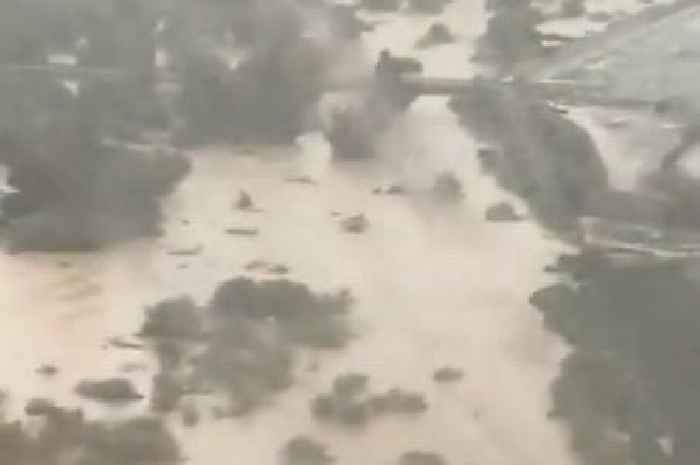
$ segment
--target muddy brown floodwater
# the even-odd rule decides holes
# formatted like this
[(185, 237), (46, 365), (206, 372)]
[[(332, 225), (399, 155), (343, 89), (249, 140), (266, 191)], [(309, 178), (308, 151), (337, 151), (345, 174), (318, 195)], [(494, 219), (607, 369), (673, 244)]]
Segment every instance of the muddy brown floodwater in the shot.
[[(316, 291), (349, 288), (357, 301), (349, 318), (358, 337), (342, 352), (306, 353), (298, 360), (297, 382), (254, 414), (243, 418), (214, 421), (206, 409), (198, 426), (184, 430), (178, 415), (171, 423), (190, 465), (230, 462), (269, 465), (277, 462), (279, 449), (292, 437), (306, 434), (324, 443), (340, 463), (393, 464), (405, 450), (439, 451), (452, 464), (516, 465), (526, 463), (561, 465), (573, 463), (563, 428), (546, 418), (551, 402), (548, 389), (566, 349), (560, 339), (543, 328), (540, 315), (528, 306), (528, 295), (553, 279), (541, 271), (566, 247), (550, 237), (533, 222), (491, 223), (484, 220), (484, 212), (492, 204), (507, 200), (522, 214), (525, 206), (500, 189), (480, 171), (475, 155), (477, 144), (466, 135), (441, 98), (419, 99), (381, 141), (382, 158), (373, 162), (331, 162), (329, 148), (318, 134), (308, 134), (294, 147), (211, 147), (191, 154), (193, 173), (167, 201), (166, 233), (161, 239), (132, 243), (95, 254), (67, 255), (26, 254), (0, 257), (0, 341), (1, 388), (10, 392), (8, 416), (19, 417), (27, 398), (46, 397), (66, 406), (82, 405), (91, 418), (124, 418), (148, 408), (147, 400), (119, 407), (81, 401), (72, 390), (80, 379), (128, 376), (139, 392), (147, 393), (157, 362), (145, 351), (108, 343), (115, 336), (131, 341), (142, 323), (144, 307), (167, 297), (189, 294), (201, 303), (208, 300), (217, 284), (236, 275), (262, 276), (245, 267), (256, 259), (287, 265), (290, 279), (307, 283)], [(312, 419), (308, 402), (316, 395), (327, 391), (336, 375), (351, 372), (366, 373), (377, 393), (396, 386), (424, 394), (430, 408), (418, 418), (382, 418), (359, 430), (328, 427)], [(449, 5), (440, 19), (457, 35), (458, 42), (414, 54), (423, 60), (426, 75), (468, 76), (467, 58), (485, 22), (480, 0), (458, 0)], [(364, 38), (371, 55), (386, 46), (399, 53), (411, 51), (416, 39), (437, 18), (377, 14), (378, 28)], [(437, 173), (452, 170), (463, 184), (465, 196), (461, 202), (446, 204), (431, 196), (430, 189)], [(363, 213), (370, 224), (363, 234), (344, 234), (339, 225), (343, 217)], [(465, 373), (457, 383), (434, 383), (433, 372), (447, 365)], [(259, 211), (239, 211), (233, 207), (241, 189), (249, 193)], [(372, 195), (372, 189), (398, 183), (406, 189), (405, 195)], [(230, 228), (256, 228), (260, 234), (251, 237), (224, 234)], [(43, 364), (54, 364), (60, 371), (53, 377), (40, 376), (34, 371)], [(315, 183), (286, 183), (286, 179), (308, 175)], [(174, 249), (197, 249), (197, 254), (171, 255)]]

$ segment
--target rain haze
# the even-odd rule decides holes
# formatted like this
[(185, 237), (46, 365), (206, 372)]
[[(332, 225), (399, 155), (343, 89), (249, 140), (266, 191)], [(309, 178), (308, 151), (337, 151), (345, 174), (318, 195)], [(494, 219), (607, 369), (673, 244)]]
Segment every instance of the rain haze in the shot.
[(7, 0), (0, 3), (0, 341), (0, 465), (208, 465), (227, 462), (260, 465), (698, 465), (700, 456), (700, 96), (695, 77), (700, 71), (700, 3), (690, 0)]

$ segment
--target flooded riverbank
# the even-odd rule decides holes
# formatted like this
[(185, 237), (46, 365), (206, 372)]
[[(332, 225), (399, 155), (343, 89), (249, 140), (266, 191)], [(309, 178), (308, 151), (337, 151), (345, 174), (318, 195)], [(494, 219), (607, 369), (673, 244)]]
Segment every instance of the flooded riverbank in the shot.
[[(148, 399), (121, 408), (80, 400), (73, 389), (82, 378), (129, 377), (139, 392), (148, 394), (157, 363), (150, 351), (115, 346), (110, 340), (136, 341), (146, 307), (166, 298), (188, 295), (204, 305), (222, 281), (241, 275), (265, 280), (278, 277), (248, 266), (257, 259), (285, 266), (290, 280), (307, 283), (314, 291), (327, 292), (348, 288), (355, 301), (347, 318), (356, 337), (343, 350), (331, 352), (301, 351), (294, 364), (296, 382), (247, 417), (215, 419), (209, 399), (191, 396), (203, 418), (197, 426), (185, 429), (178, 414), (168, 417), (189, 464), (200, 465), (229, 460), (265, 465), (277, 463), (280, 447), (293, 436), (309, 435), (324, 443), (340, 463), (392, 464), (407, 450), (429, 450), (443, 454), (449, 463), (565, 465), (573, 462), (565, 429), (547, 417), (552, 406), (550, 386), (568, 349), (561, 340), (544, 328), (540, 316), (527, 302), (532, 291), (556, 280), (542, 271), (566, 248), (528, 217), (527, 207), (484, 174), (477, 158), (477, 143), (466, 134), (442, 97), (418, 99), (379, 142), (381, 157), (370, 162), (332, 161), (329, 148), (319, 134), (307, 134), (294, 146), (208, 147), (187, 152), (193, 171), (164, 203), (164, 235), (158, 239), (138, 241), (93, 254), (69, 255), (26, 254), (0, 257), (2, 314), (0, 335), (7, 343), (0, 356), (5, 375), (0, 388), (8, 392), (8, 418), (20, 418), (27, 399), (38, 396), (52, 398), (60, 405), (83, 407), (90, 418), (122, 419), (148, 410)], [(395, 387), (423, 394), (429, 408), (419, 416), (378, 418), (362, 429), (328, 426), (313, 418), (308, 404), (315, 395), (328, 392), (335, 377), (348, 372), (365, 373), (373, 392), (384, 392)], [(481, 2), (464, 0), (449, 5), (442, 19), (458, 37), (457, 43), (415, 53), (423, 61), (426, 76), (470, 77), (475, 71), (466, 65), (486, 21)], [(379, 24), (365, 39), (370, 57), (384, 47), (407, 54), (435, 18), (412, 15), (377, 14), (367, 16)], [(437, 175), (450, 171), (463, 187), (463, 200), (449, 203), (432, 192)], [(501, 223), (485, 221), (485, 210), (502, 200), (512, 203), (525, 221)], [(434, 383), (433, 372), (447, 365), (465, 372), (461, 381), (446, 385)], [(341, 220), (362, 213), (369, 224), (362, 234), (347, 234)], [(255, 208), (242, 210), (235, 207), (241, 190), (249, 194)], [(400, 185), (404, 195), (375, 195), (375, 188)], [(48, 379), (34, 371), (43, 364), (56, 365), (58, 373)], [(229, 234), (225, 231), (257, 230), (257, 234)]]

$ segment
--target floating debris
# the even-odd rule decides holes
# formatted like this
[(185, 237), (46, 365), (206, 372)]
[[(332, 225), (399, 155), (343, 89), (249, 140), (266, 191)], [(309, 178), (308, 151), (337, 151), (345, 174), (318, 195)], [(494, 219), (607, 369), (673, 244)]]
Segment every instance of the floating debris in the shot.
[(36, 369), (36, 373), (40, 375), (49, 377), (54, 376), (58, 373), (58, 369), (55, 365), (49, 364), (44, 364), (42, 365)]
[(281, 264), (277, 264), (271, 266), (267, 269), (268, 273), (278, 275), (283, 275), (288, 274), (290, 270), (288, 266)]
[(499, 202), (487, 208), (485, 215), (485, 220), (493, 222), (512, 222), (519, 221), (522, 219), (515, 211), (514, 207), (510, 203), (504, 202)]
[(109, 344), (113, 347), (121, 349), (140, 350), (144, 350), (144, 344), (125, 340), (119, 337), (114, 337), (109, 339)]
[(203, 250), (203, 246), (199, 243), (198, 245), (188, 248), (175, 249), (168, 251), (168, 255), (177, 256), (191, 256), (201, 254)]
[(341, 226), (345, 231), (350, 233), (359, 234), (365, 232), (369, 226), (369, 222), (364, 214), (358, 214), (349, 217), (341, 221)]
[(443, 383), (455, 382), (463, 379), (464, 375), (462, 370), (446, 366), (439, 369), (434, 372), (433, 377), (434, 382)]
[(254, 260), (245, 265), (245, 270), (250, 271), (256, 271), (265, 268), (269, 267), (269, 263), (263, 260)]
[(398, 184), (392, 184), (385, 189), (378, 187), (373, 190), (373, 194), (380, 195), (384, 194), (387, 195), (397, 195), (397, 196), (406, 194), (406, 189), (402, 185)]
[(126, 373), (140, 372), (144, 371), (148, 368), (146, 364), (139, 362), (128, 362), (121, 365), (119, 369), (121, 372)]
[(303, 176), (290, 177), (285, 180), (285, 181), (289, 183), (293, 183), (309, 185), (316, 185), (318, 184), (315, 180), (310, 177), (306, 175), (301, 175)]
[(262, 260), (254, 260), (245, 265), (245, 270), (253, 272), (256, 271), (262, 272), (275, 275), (285, 275), (290, 272), (290, 268), (283, 264), (278, 264), (272, 263)]
[(226, 234), (235, 236), (254, 237), (259, 235), (259, 229), (252, 227), (236, 227), (234, 228), (227, 228), (225, 231)]
[(249, 210), (253, 209), (254, 205), (252, 198), (245, 190), (240, 190), (239, 197), (236, 203), (236, 208), (240, 210)]
[(406, 190), (402, 185), (396, 184), (389, 186), (389, 188), (384, 192), (388, 195), (402, 195), (406, 193)]

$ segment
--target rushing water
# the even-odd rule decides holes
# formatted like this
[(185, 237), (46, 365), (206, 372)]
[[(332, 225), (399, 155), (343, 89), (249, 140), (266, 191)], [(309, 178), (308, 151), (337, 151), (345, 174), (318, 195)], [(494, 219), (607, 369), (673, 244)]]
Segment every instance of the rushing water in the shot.
[[(524, 463), (559, 465), (572, 463), (563, 429), (546, 418), (550, 403), (548, 390), (565, 349), (559, 339), (545, 331), (538, 315), (527, 303), (529, 294), (549, 280), (542, 270), (564, 247), (530, 221), (508, 224), (485, 222), (484, 209), (496, 201), (511, 200), (521, 212), (524, 208), (479, 171), (474, 145), (440, 98), (420, 99), (385, 137), (381, 162), (331, 162), (328, 147), (317, 134), (304, 137), (297, 147), (213, 148), (192, 153), (194, 172), (168, 201), (165, 235), (158, 240), (128, 244), (99, 254), (0, 256), (1, 341), (0, 364), (4, 369), (0, 387), (11, 393), (10, 413), (18, 416), (27, 397), (48, 396), (67, 406), (79, 404), (72, 387), (82, 378), (120, 375), (126, 363), (142, 368), (127, 374), (146, 393), (155, 363), (146, 352), (113, 348), (106, 343), (113, 336), (128, 337), (139, 329), (145, 306), (163, 298), (187, 293), (204, 302), (221, 280), (244, 273), (244, 265), (255, 258), (288, 264), (293, 279), (309, 283), (315, 290), (349, 288), (358, 301), (351, 316), (358, 338), (344, 351), (301, 358), (297, 384), (247, 419), (208, 421), (185, 431), (172, 421), (191, 464), (231, 463), (272, 464), (282, 443), (296, 434), (311, 434), (327, 444), (340, 463), (389, 464), (408, 448), (441, 451), (452, 464), (514, 465)], [(327, 391), (334, 376), (349, 371), (367, 372), (374, 390), (397, 386), (425, 393), (430, 410), (416, 419), (380, 419), (358, 432), (319, 426), (310, 416), (307, 402), (314, 394)], [(467, 62), (475, 37), (481, 33), (485, 20), (480, 0), (454, 1), (444, 19), (460, 36), (460, 43), (418, 53), (431, 76), (468, 76)], [(408, 52), (433, 19), (416, 16), (377, 15), (380, 26), (365, 40), (371, 54), (386, 46), (397, 52)], [(436, 173), (450, 169), (464, 182), (466, 197), (460, 205), (443, 205), (428, 192)], [(332, 211), (344, 214), (364, 213), (372, 224), (364, 235), (343, 234)], [(447, 364), (463, 369), (466, 375), (461, 383), (443, 386), (432, 383), (432, 371)], [(142, 409), (145, 405), (117, 409), (84, 404), (90, 416), (121, 417)], [(262, 212), (246, 213), (232, 209), (240, 188), (249, 192)], [(406, 196), (375, 196), (373, 187), (400, 182), (410, 191)], [(253, 226), (260, 229), (259, 237), (237, 237), (224, 234), (226, 227)], [(61, 371), (50, 381), (33, 373), (41, 363), (55, 363)], [(200, 255), (176, 257), (166, 251), (202, 244)], [(288, 184), (286, 176), (310, 175), (318, 185)]]

